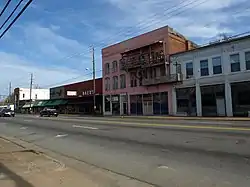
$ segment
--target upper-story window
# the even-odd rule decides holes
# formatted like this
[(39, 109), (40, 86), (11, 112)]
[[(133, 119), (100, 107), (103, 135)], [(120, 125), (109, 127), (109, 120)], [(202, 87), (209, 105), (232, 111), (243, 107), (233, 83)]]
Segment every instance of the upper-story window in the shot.
[(213, 59), (212, 57), (213, 70), (213, 74), (221, 74), (222, 72), (221, 57), (214, 57)]
[(208, 60), (201, 60), (200, 63), (200, 75), (203, 76), (208, 76), (209, 75)]
[(113, 79), (113, 90), (119, 89), (118, 88), (118, 76), (114, 76)]
[(150, 74), (150, 78), (155, 78), (157, 75), (156, 68), (150, 68), (149, 73)]
[(121, 89), (126, 88), (126, 78), (125, 74), (121, 74), (123, 75), (120, 75), (120, 87)]
[(188, 62), (190, 63), (186, 63), (186, 78), (189, 79), (187, 78), (192, 78), (193, 76), (193, 62)]
[(25, 94), (23, 94), (23, 98), (25, 98)]
[(135, 73), (131, 73), (130, 78), (130, 86), (133, 87), (137, 87), (137, 79)]
[(105, 65), (105, 73), (106, 75), (110, 73), (110, 65), (111, 64), (107, 63)]
[(36, 95), (35, 93), (35, 99), (39, 98), (38, 97), (37, 93)]
[(116, 72), (118, 68), (118, 64), (117, 61), (113, 61), (112, 64), (112, 72)]
[(231, 68), (231, 72), (236, 72), (240, 71), (241, 67), (240, 69), (240, 58), (239, 54), (232, 54), (234, 55), (230, 55)]
[(105, 91), (109, 91), (110, 89), (110, 78), (105, 78)]
[(246, 52), (245, 55), (246, 69), (246, 70), (250, 70), (250, 51), (248, 52)]

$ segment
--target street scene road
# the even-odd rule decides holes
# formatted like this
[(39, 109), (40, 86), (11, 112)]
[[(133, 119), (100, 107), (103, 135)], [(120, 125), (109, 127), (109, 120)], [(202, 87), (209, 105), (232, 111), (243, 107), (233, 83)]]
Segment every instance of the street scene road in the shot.
[(201, 186), (206, 187), (215, 186), (224, 187), (235, 186), (248, 187), (250, 183), (250, 122), (246, 121), (184, 120), (172, 120), (137, 118), (95, 117), (43, 117), (27, 115), (18, 115), (14, 118), (0, 118), (0, 131), (2, 135), (11, 136), (36, 145), (67, 157), (73, 159), (104, 169), (108, 171), (128, 177), (153, 186), (183, 186), (188, 187)]

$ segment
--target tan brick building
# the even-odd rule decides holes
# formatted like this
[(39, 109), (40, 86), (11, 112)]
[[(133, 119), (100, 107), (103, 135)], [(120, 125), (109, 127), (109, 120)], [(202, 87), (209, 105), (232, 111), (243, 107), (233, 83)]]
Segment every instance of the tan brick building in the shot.
[(176, 72), (170, 72), (169, 54), (171, 54), (188, 50), (195, 48), (195, 44), (191, 42), (182, 35), (167, 26), (158, 29), (102, 49), (103, 76), (104, 110), (104, 114), (109, 115), (122, 115), (126, 114), (131, 115), (167, 115), (172, 113), (171, 95), (172, 85), (182, 80), (182, 76)]

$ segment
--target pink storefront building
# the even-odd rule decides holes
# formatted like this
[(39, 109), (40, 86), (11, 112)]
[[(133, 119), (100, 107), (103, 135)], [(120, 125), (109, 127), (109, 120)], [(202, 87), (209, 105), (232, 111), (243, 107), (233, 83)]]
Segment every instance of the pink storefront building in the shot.
[[(181, 83), (182, 79), (181, 68), (177, 68), (176, 72), (170, 72), (170, 68), (169, 55), (174, 53), (188, 50), (194, 48), (194, 44), (168, 26), (149, 32), (125, 41), (107, 47), (102, 50), (103, 80), (103, 107), (104, 115), (172, 115), (172, 89), (173, 85)], [(179, 66), (177, 62), (175, 66)]]

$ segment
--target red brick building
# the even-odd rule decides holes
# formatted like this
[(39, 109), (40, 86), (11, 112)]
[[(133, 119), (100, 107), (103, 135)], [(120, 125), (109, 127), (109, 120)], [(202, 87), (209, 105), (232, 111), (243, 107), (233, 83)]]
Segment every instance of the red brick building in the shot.
[[(53, 100), (64, 100), (63, 104), (59, 106), (54, 106), (60, 109), (61, 114), (62, 113), (67, 113), (88, 114), (92, 114), (94, 111), (94, 93), (93, 80), (86, 80), (88, 81), (79, 82), (61, 86), (59, 87), (51, 88), (50, 91), (50, 99)], [(96, 110), (98, 113), (102, 113), (102, 78), (100, 78), (95, 80), (96, 87), (95, 92), (96, 106)]]

